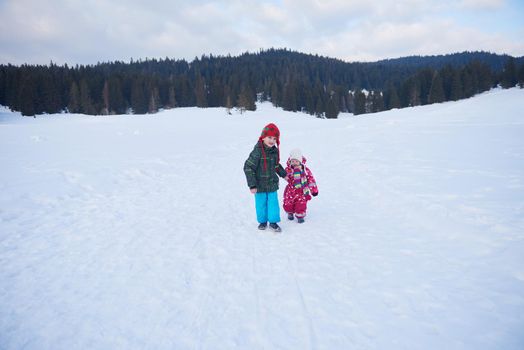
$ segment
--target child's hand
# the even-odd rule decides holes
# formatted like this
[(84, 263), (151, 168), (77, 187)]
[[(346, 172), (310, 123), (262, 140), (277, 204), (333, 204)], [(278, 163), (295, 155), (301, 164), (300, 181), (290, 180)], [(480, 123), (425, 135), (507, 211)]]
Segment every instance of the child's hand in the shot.
[(250, 192), (253, 194), (257, 193), (257, 188), (254, 188), (250, 189)]

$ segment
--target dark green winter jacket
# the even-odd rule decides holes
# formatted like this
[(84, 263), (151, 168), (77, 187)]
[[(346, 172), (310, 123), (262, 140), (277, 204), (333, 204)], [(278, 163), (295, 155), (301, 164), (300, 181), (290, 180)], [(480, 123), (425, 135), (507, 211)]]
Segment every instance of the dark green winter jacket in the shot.
[(279, 180), (277, 174), (282, 177), (286, 177), (286, 171), (278, 162), (278, 150), (276, 146), (269, 148), (262, 143), (266, 159), (266, 167), (264, 170), (264, 159), (261, 148), (261, 142), (258, 142), (249, 156), (244, 165), (244, 170), (249, 188), (257, 188), (257, 192), (273, 192), (278, 190), (279, 186)]

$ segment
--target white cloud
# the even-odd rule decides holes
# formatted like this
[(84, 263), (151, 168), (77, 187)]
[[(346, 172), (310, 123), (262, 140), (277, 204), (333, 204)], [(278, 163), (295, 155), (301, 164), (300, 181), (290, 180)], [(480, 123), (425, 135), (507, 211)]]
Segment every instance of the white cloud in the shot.
[(505, 5), (506, 1), (504, 0), (463, 0), (458, 4), (461, 6), (471, 9), (488, 10), (497, 9)]
[(363, 24), (359, 29), (340, 33), (333, 38), (319, 38), (304, 50), (316, 47), (324, 54), (331, 56), (336, 55), (341, 58), (351, 61), (372, 61), (387, 57), (391, 58), (409, 55), (421, 55), (444, 54), (453, 52), (481, 50), (503, 53), (515, 53), (524, 52), (524, 43), (514, 41), (497, 34), (486, 34), (470, 28), (463, 28), (449, 20), (432, 20), (434, 21), (415, 22), (403, 24), (386, 22), (378, 25), (370, 22)]
[(46, 63), (53, 60), (59, 63), (94, 63), (101, 61), (151, 57), (170, 57), (191, 59), (202, 54), (232, 54), (272, 47), (283, 47), (345, 59), (371, 60), (415, 54), (436, 54), (467, 50), (484, 50), (524, 55), (524, 42), (517, 34), (524, 31), (524, 22), (512, 24), (515, 30), (511, 35), (499, 29), (496, 23), (486, 28), (472, 26), (461, 20), (461, 15), (477, 16), (506, 8), (510, 5), (502, 0), (431, 1), (427, 0), (381, 1), (366, 2), (351, 0), (322, 0), (244, 1), (166, 1), (116, 0), (112, 1), (88, 0), (81, 2), (69, 0), (8, 0), (0, 3), (0, 63)]

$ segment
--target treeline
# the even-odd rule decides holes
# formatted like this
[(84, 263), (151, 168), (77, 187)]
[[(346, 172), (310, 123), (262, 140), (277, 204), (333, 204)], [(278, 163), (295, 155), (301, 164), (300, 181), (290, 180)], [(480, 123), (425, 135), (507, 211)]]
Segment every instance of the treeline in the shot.
[(524, 87), (524, 63), (517, 68), (514, 58), (509, 57), (501, 72), (493, 72), (488, 65), (475, 60), (462, 67), (454, 67), (449, 64), (438, 70), (426, 68), (420, 70), (400, 84), (391, 84), (385, 89), (381, 91), (372, 91), (366, 94), (359, 90), (348, 94), (348, 109), (355, 114), (372, 113), (392, 109), (458, 100), (471, 97), (499, 85), (504, 88), (514, 87), (518, 84), (521, 88)]
[[(279, 49), (272, 49), (254, 53), (247, 53), (236, 57), (226, 56), (202, 56), (191, 61), (168, 59), (152, 59), (124, 62), (101, 63), (94, 65), (70, 67), (66, 65), (0, 65), (0, 104), (29, 116), (37, 114), (66, 112), (99, 115), (131, 113), (154, 113), (161, 109), (192, 106), (238, 108), (242, 110), (255, 110), (255, 100), (268, 101), (288, 111), (300, 111), (328, 118), (336, 118), (339, 112), (351, 112), (355, 114), (371, 113), (394, 108), (399, 108), (467, 98), (499, 84), (506, 88), (524, 84), (524, 63), (522, 59), (485, 53), (465, 53), (442, 56), (432, 56), (427, 66), (421, 67), (420, 59), (409, 58), (371, 63), (348, 63), (340, 60)], [(503, 68), (497, 69), (501, 59), (505, 60)], [(482, 57), (490, 58), (482, 62)]]

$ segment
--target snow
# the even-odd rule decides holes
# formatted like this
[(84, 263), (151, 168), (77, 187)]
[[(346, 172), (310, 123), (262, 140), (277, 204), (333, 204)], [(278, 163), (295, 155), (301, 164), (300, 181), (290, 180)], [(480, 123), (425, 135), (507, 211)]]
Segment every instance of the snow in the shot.
[[(155, 115), (99, 117), (61, 114), (24, 118), (5, 109), (0, 110), (0, 349), (464, 349), (524, 349), (524, 89), (494, 90), (471, 99), (360, 116), (343, 115), (337, 120), (324, 120), (259, 104), (257, 112), (228, 116), (223, 109), (186, 108), (164, 111)], [(258, 231), (253, 200), (241, 169), (264, 124), (274, 121), (281, 129), (282, 162), (292, 148), (301, 148), (319, 184), (319, 195), (310, 202), (305, 224), (288, 221), (282, 211), (282, 234)]]

